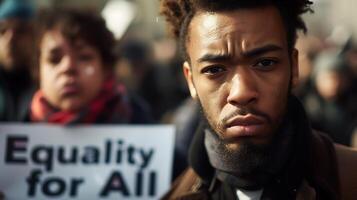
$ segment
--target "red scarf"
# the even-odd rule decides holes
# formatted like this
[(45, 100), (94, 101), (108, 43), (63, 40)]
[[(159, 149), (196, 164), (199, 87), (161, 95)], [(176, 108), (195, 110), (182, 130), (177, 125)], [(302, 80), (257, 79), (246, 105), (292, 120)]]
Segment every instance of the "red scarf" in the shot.
[(30, 117), (32, 122), (42, 122), (62, 124), (73, 124), (82, 123), (86, 124), (101, 123), (130, 123), (131, 110), (130, 106), (124, 85), (116, 84), (114, 79), (110, 78), (104, 82), (102, 88), (97, 96), (90, 102), (88, 106), (84, 106), (80, 111), (76, 112), (66, 111), (62, 111), (58, 109), (53, 107), (45, 98), (42, 91), (40, 90), (37, 91), (34, 96), (31, 103)]

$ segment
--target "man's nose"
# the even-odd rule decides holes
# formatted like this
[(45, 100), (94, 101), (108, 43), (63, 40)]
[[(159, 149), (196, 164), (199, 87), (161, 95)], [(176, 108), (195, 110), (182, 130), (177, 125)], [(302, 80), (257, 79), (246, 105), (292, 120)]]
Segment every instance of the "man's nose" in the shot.
[[(232, 78), (229, 85), (230, 86), (229, 91), (228, 97), (227, 98), (227, 102), (233, 105), (238, 106), (245, 106), (256, 101), (258, 98), (258, 93), (254, 79), (250, 74), (249, 72), (239, 72), (241, 73), (236, 73)], [(245, 70), (240, 70), (243, 71)]]

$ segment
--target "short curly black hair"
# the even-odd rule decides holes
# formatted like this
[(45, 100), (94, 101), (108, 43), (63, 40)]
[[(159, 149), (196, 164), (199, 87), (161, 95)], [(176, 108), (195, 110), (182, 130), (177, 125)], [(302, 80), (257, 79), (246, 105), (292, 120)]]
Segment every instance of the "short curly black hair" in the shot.
[(41, 41), (43, 36), (46, 32), (50, 30), (57, 29), (62, 33), (65, 38), (72, 42), (78, 39), (83, 39), (87, 43), (93, 47), (98, 50), (103, 61), (103, 62), (108, 69), (112, 69), (116, 60), (116, 55), (114, 51), (116, 41), (112, 32), (107, 28), (105, 20), (96, 12), (92, 10), (88, 9), (71, 8), (66, 7), (62, 8), (43, 9), (39, 12), (36, 19), (36, 26), (37, 40), (38, 46)]
[(165, 17), (173, 36), (179, 40), (179, 44), (185, 60), (189, 60), (186, 50), (187, 32), (190, 22), (197, 11), (206, 11), (210, 12), (229, 11), (245, 8), (254, 8), (272, 5), (278, 9), (281, 15), (287, 32), (288, 48), (290, 52), (294, 48), (297, 36), (297, 30), (308, 31), (305, 24), (301, 17), (302, 14), (308, 12), (308, 11), (313, 12), (311, 8), (312, 2), (309, 0), (160, 0), (160, 13)]

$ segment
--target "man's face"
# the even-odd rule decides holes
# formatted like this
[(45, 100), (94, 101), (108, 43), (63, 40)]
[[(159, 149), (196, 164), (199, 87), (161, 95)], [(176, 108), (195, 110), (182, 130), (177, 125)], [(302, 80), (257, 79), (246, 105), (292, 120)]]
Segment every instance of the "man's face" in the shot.
[(280, 15), (277, 9), (273, 7), (263, 7), (251, 9), (242, 9), (234, 11), (210, 12), (200, 12), (194, 16), (189, 26), (188, 39), (186, 46), (190, 61), (184, 64), (184, 71), (192, 97), (197, 98), (200, 102), (209, 124), (226, 144), (228, 150), (239, 150), (243, 143), (247, 142), (257, 145), (264, 145), (269, 144), (274, 134), (281, 123), (286, 110), (287, 100), (290, 86), (296, 84), (298, 75), (297, 62), (298, 53), (295, 49), (289, 56), (286, 32)]
[(105, 77), (106, 73), (99, 51), (82, 40), (78, 39), (73, 43), (69, 42), (61, 33), (59, 30), (49, 30), (43, 35), (39, 50), (41, 51), (39, 60), (40, 64), (40, 87), (44, 94), (45, 98), (49, 101), (51, 105), (56, 107), (62, 110), (77, 111), (87, 105), (99, 93)]
[(23, 67), (29, 67), (29, 63), (33, 55), (33, 44), (34, 39), (33, 30), (32, 24), (28, 21), (17, 19), (9, 19), (0, 21), (0, 63), (5, 70), (8, 71), (16, 70)]

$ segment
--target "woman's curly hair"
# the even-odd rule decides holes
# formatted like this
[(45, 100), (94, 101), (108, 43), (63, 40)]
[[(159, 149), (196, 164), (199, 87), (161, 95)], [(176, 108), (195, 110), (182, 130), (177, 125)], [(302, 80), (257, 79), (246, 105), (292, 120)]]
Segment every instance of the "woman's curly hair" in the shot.
[(180, 47), (184, 54), (185, 60), (189, 58), (186, 52), (185, 43), (188, 38), (187, 33), (188, 27), (193, 17), (197, 11), (217, 12), (220, 11), (229, 11), (244, 8), (253, 8), (271, 5), (277, 7), (282, 17), (287, 33), (288, 43), (288, 47), (291, 52), (295, 44), (297, 30), (307, 31), (306, 26), (300, 15), (309, 11), (312, 12), (311, 6), (312, 2), (309, 0), (160, 0), (161, 5), (160, 12), (166, 19), (170, 32), (175, 38), (179, 39)]
[(82, 39), (98, 51), (106, 67), (111, 70), (116, 60), (116, 56), (114, 52), (115, 42), (116, 42), (113, 33), (107, 28), (105, 20), (97, 13), (94, 11), (89, 9), (69, 8), (65, 7), (63, 8), (43, 9), (38, 13), (36, 21), (37, 36), (37, 40), (38, 46), (41, 41), (44, 35), (47, 31), (56, 29), (62, 33), (64, 37), (70, 41), (70, 42), (74, 42), (78, 39)]

